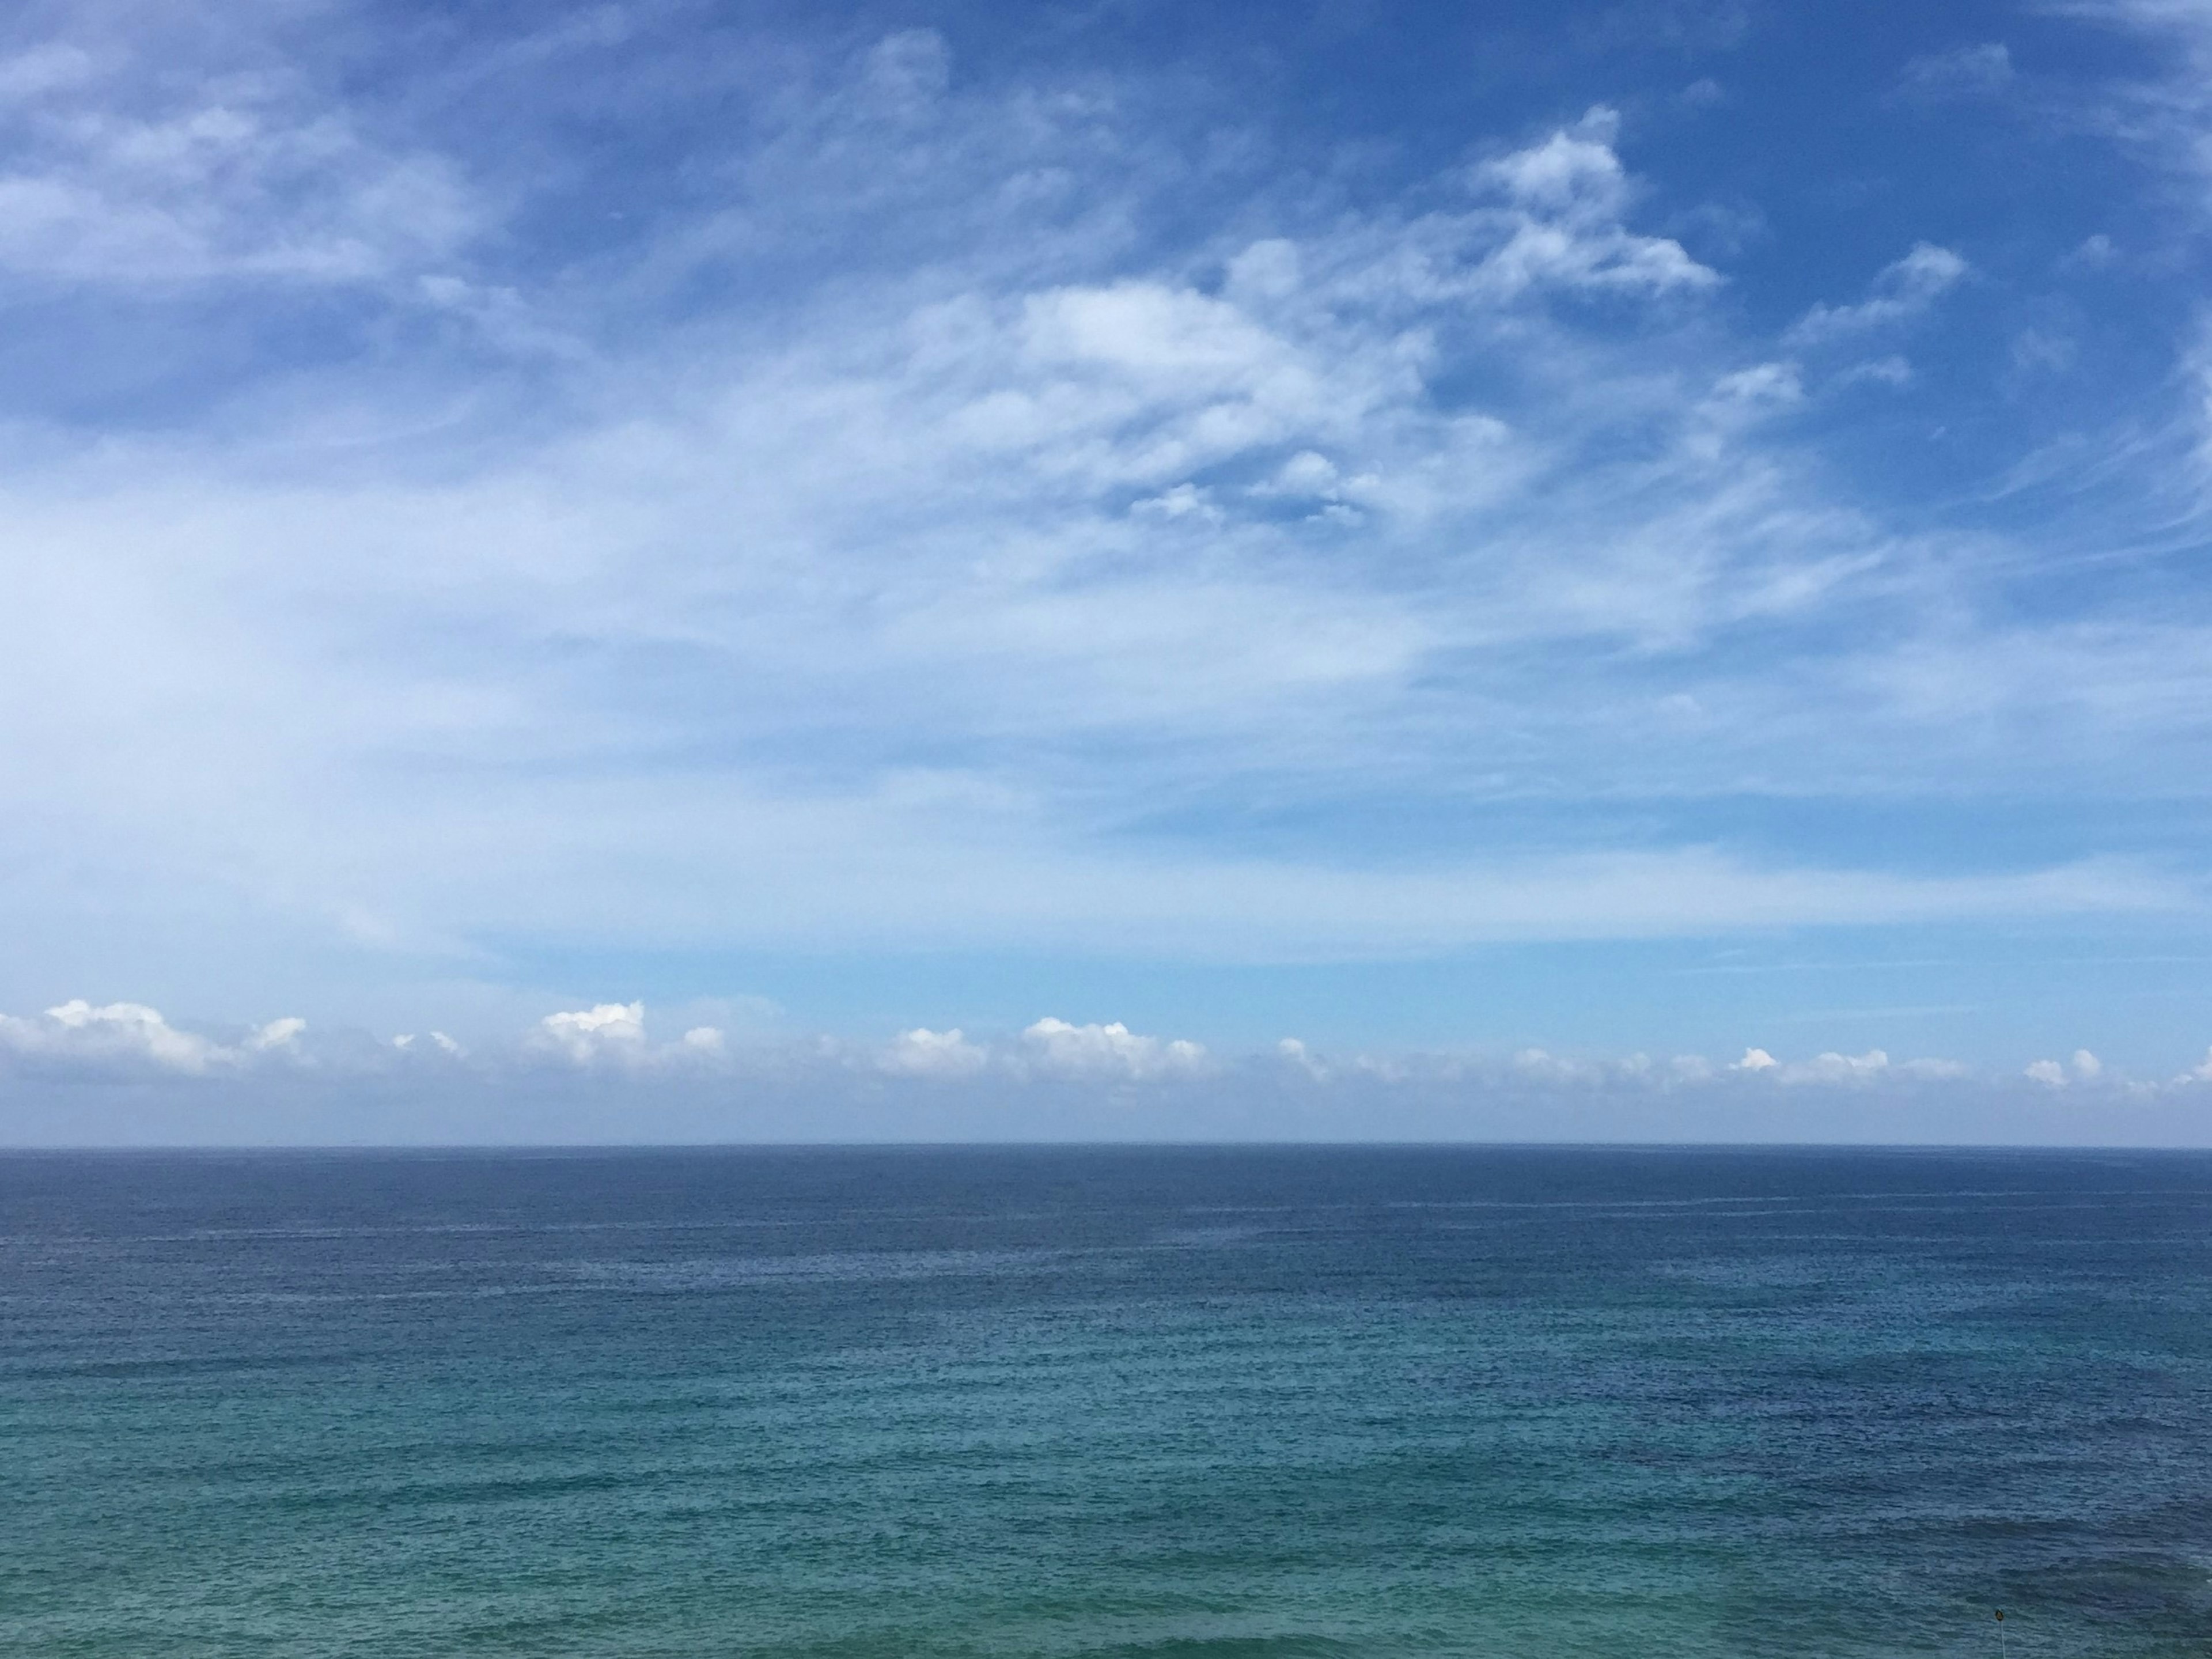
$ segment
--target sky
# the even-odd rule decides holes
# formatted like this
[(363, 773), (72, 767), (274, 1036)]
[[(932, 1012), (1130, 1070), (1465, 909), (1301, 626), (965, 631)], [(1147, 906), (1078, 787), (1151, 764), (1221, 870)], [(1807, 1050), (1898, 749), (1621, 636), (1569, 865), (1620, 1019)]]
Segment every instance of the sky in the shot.
[(220, 7), (32, 1), (0, 24), (0, 1144), (1315, 1137), (2212, 1144), (2212, 3), (1559, 3), (595, 4), (241, 0)]

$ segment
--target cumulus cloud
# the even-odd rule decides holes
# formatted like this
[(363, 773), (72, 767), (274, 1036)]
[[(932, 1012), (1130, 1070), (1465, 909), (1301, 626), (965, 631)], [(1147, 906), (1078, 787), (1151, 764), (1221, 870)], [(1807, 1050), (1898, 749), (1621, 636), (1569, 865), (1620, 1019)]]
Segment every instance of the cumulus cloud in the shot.
[(587, 1009), (556, 1012), (542, 1018), (535, 1040), (538, 1046), (582, 1064), (606, 1057), (633, 1058), (643, 1054), (646, 1040), (643, 1003), (600, 1004)]
[(1972, 1068), (1964, 1063), (1938, 1057), (1920, 1057), (1901, 1062), (1896, 1069), (1907, 1077), (1930, 1081), (1956, 1081), (1969, 1079), (1973, 1075)]
[(257, 1030), (248, 1037), (246, 1047), (254, 1051), (264, 1052), (295, 1046), (297, 1038), (307, 1030), (307, 1020), (297, 1017), (289, 1017), (269, 1023)]
[(224, 1049), (205, 1038), (172, 1028), (159, 1012), (145, 1005), (121, 1002), (95, 1006), (79, 998), (47, 1011), (44, 1030), (21, 1022), (12, 1029), (32, 1046), (68, 1053), (143, 1058), (169, 1069), (198, 1073), (229, 1056)]
[(1077, 1024), (1048, 1016), (1034, 1023), (1022, 1032), (1029, 1064), (1041, 1073), (1073, 1079), (1145, 1081), (1196, 1075), (1209, 1068), (1209, 1058), (1202, 1044), (1182, 1039), (1169, 1040), (1133, 1033), (1122, 1023)]
[(878, 1063), (884, 1071), (903, 1076), (956, 1079), (973, 1077), (990, 1065), (991, 1054), (984, 1046), (969, 1042), (957, 1027), (941, 1032), (920, 1027), (900, 1033), (878, 1058)]
[(1474, 290), (1504, 299), (1547, 287), (1656, 295), (1676, 289), (1702, 289), (1718, 284), (1718, 273), (1697, 262), (1674, 240), (1635, 233), (1623, 223), (1633, 195), (1630, 179), (1614, 149), (1620, 125), (1617, 112), (1601, 106), (1589, 112), (1577, 127), (1555, 132), (1540, 143), (1479, 167), (1477, 189), (1494, 191), (1511, 204), (1512, 222), (1505, 242), (1486, 254), (1470, 276)]
[(1887, 1054), (1881, 1049), (1873, 1049), (1856, 1057), (1832, 1051), (1820, 1054), (1809, 1061), (1781, 1066), (1775, 1073), (1779, 1080), (1785, 1083), (1849, 1084), (1870, 1082), (1882, 1076), (1891, 1067)]
[(1565, 1097), (1607, 1094), (1621, 1097), (1701, 1091), (1723, 1078), (1724, 1071), (1700, 1054), (1678, 1054), (1662, 1060), (1638, 1051), (1619, 1056), (1563, 1055), (1534, 1046), (1516, 1049), (1500, 1060), (1480, 1055), (1417, 1053), (1381, 1055), (1364, 1054), (1331, 1075), (1365, 1079), (1395, 1088), (1459, 1088), (1477, 1095), (1498, 1091), (1537, 1098), (1556, 1092)]
[(1897, 326), (1924, 314), (1942, 296), (1966, 276), (1971, 267), (1955, 252), (1923, 241), (1876, 276), (1867, 300), (1848, 306), (1815, 305), (1791, 327), (1788, 337), (1793, 343), (1806, 347), (1826, 345), (1859, 335)]
[(599, 1004), (586, 1009), (558, 1012), (543, 1018), (523, 1045), (525, 1052), (559, 1058), (574, 1066), (639, 1069), (686, 1064), (713, 1064), (726, 1060), (729, 1052), (724, 1033), (714, 1026), (691, 1027), (676, 1042), (656, 1046), (648, 1041), (644, 1004), (641, 1002)]
[(2035, 1060), (2025, 1068), (2023, 1075), (2044, 1086), (2055, 1089), (2065, 1088), (2070, 1083), (2094, 1084), (2104, 1078), (2106, 1069), (2099, 1057), (2084, 1048), (2075, 1051), (2068, 1063), (2047, 1059)]
[(1514, 1071), (1522, 1076), (1558, 1085), (1585, 1085), (1603, 1081), (1604, 1070), (1587, 1061), (1555, 1055), (1542, 1048), (1531, 1047), (1516, 1052), (1510, 1059)]
[(1855, 1055), (1838, 1051), (1824, 1051), (1805, 1060), (1784, 1061), (1761, 1048), (1751, 1048), (1726, 1070), (1784, 1085), (1865, 1085), (1897, 1079), (1927, 1083), (1966, 1080), (1973, 1075), (1972, 1068), (1961, 1063), (1937, 1057), (1923, 1057), (1894, 1063), (1886, 1051), (1876, 1048)]
[[(435, 1101), (412, 1138), (470, 1139), (492, 1127), (502, 1137), (574, 1140), (578, 1110), (603, 1111), (599, 1133), (696, 1140), (780, 1136), (1034, 1136), (1045, 1104), (1055, 1122), (1085, 1133), (1410, 1133), (1447, 1139), (1483, 1135), (1717, 1139), (1850, 1135), (1869, 1109), (1911, 1106), (1914, 1124), (1948, 1141), (1976, 1138), (1971, 1127), (2049, 1121), (2016, 1109), (2035, 1095), (2054, 1109), (2095, 1110), (2096, 1132), (2174, 1143), (2178, 1113), (2212, 1080), (2212, 1061), (2162, 1082), (2136, 1080), (2087, 1051), (1994, 1073), (1933, 1057), (1893, 1061), (1884, 1049), (1824, 1050), (1801, 1060), (1753, 1047), (1725, 1066), (1693, 1054), (1563, 1054), (1535, 1046), (1500, 1052), (1402, 1050), (1326, 1059), (1297, 1037), (1246, 1053), (1053, 1016), (987, 1042), (955, 1028), (912, 1027), (880, 1043), (760, 1032), (734, 1042), (720, 1026), (692, 1024), (673, 1041), (658, 1042), (641, 1002), (568, 1008), (463, 1049), (443, 1034), (385, 1040), (282, 1018), (223, 1040), (178, 1028), (146, 1004), (76, 1000), (30, 1019), (0, 1016), (0, 1060), (13, 1109), (51, 1090), (69, 1102), (46, 1138), (79, 1141), (88, 1101), (131, 1098), (148, 1112), (139, 1139), (172, 1139), (173, 1103), (206, 1098), (267, 1107), (275, 1139), (293, 1139), (317, 1111), (318, 1139), (357, 1139), (342, 1124), (362, 1101)], [(25, 1119), (0, 1115), (0, 1142), (22, 1135)], [(559, 1090), (546, 1089), (549, 1060), (568, 1073)], [(639, 1132), (636, 1124), (680, 1121), (683, 1130)]]
[(96, 1069), (149, 1068), (155, 1072), (197, 1076), (238, 1066), (254, 1056), (293, 1052), (307, 1023), (295, 1016), (276, 1020), (252, 1030), (241, 1043), (233, 1046), (171, 1025), (160, 1011), (141, 1003), (118, 1002), (96, 1006), (83, 999), (75, 999), (47, 1010), (39, 1019), (0, 1015), (0, 1047), (25, 1058), (64, 1064), (86, 1064)]

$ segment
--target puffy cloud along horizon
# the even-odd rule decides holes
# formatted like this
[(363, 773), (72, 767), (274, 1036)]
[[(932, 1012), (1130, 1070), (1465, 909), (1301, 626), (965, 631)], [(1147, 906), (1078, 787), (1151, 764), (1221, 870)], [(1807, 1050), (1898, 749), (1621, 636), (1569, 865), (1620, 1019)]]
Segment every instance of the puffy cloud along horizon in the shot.
[[(732, 1069), (799, 1053), (833, 1068), (917, 1079), (965, 1079), (987, 1073), (1018, 1083), (1043, 1079), (1105, 1085), (1201, 1081), (1228, 1066), (1282, 1062), (1319, 1081), (1346, 1074), (1403, 1081), (1407, 1056), (1328, 1060), (1295, 1037), (1245, 1053), (1218, 1056), (1197, 1042), (1132, 1031), (1124, 1022), (1075, 1023), (1048, 1014), (994, 1041), (916, 1027), (878, 1043), (827, 1036), (759, 1037), (733, 1045), (719, 1027), (691, 1025), (673, 1041), (653, 1042), (642, 1000), (556, 1012), (475, 1052), (441, 1033), (397, 1035), (382, 1042), (355, 1030), (323, 1047), (298, 1016), (237, 1029), (230, 1040), (176, 1026), (154, 1007), (72, 1000), (31, 1018), (0, 1013), (0, 1064), (29, 1065), (95, 1080), (134, 1066), (192, 1076), (237, 1075), (258, 1065), (320, 1067), (339, 1075), (422, 1060), (528, 1069), (555, 1064), (609, 1076), (675, 1066)], [(1699, 1086), (1733, 1072), (1780, 1085), (1866, 1083), (1892, 1074), (1940, 1083), (1978, 1078), (1975, 1067), (1932, 1056), (1895, 1061), (1880, 1048), (1854, 1056), (1827, 1051), (1799, 1061), (1782, 1061), (1761, 1047), (1723, 1067), (1697, 1054), (1567, 1060), (1533, 1048), (1504, 1057), (1436, 1052), (1419, 1060), (1433, 1076), (1460, 1079), (1492, 1075), (1551, 1084)], [(2102, 1085), (2123, 1090), (2187, 1086), (2212, 1081), (2212, 1059), (2169, 1079), (2135, 1079), (2109, 1069), (2088, 1049), (2075, 1049), (2069, 1061), (2034, 1060), (2018, 1075), (2048, 1086)]]
[[(2063, 1097), (2094, 1114), (2101, 1140), (2168, 1146), (2212, 1104), (2212, 1057), (2172, 1077), (2138, 1076), (2106, 1066), (2087, 1050), (2007, 1073), (1929, 1056), (1896, 1061), (1881, 1050), (1781, 1060), (1757, 1047), (1728, 1066), (1696, 1054), (1561, 1056), (1534, 1048), (1508, 1055), (1464, 1051), (1327, 1054), (1292, 1037), (1261, 1049), (1218, 1054), (1194, 1042), (1048, 1016), (995, 1037), (915, 1028), (878, 1041), (817, 1035), (730, 1042), (718, 1028), (694, 1026), (661, 1041), (641, 1001), (560, 1011), (478, 1048), (359, 1032), (313, 1033), (295, 1016), (220, 1036), (178, 1027), (151, 1007), (71, 1000), (33, 1018), (0, 1015), (0, 1087), (21, 1089), (16, 1139), (46, 1145), (160, 1145), (182, 1139), (243, 1144), (544, 1141), (569, 1125), (617, 1122), (643, 1140), (909, 1139), (919, 1125), (957, 1138), (1332, 1140), (1389, 1135), (1430, 1139), (1699, 1139), (1722, 1121), (1747, 1139), (1860, 1139), (1875, 1122), (1889, 1141), (1953, 1142), (1963, 1121), (1989, 1141), (2037, 1143), (2054, 1133), (2049, 1104)], [(495, 1102), (528, 1103), (521, 1118), (484, 1115)]]

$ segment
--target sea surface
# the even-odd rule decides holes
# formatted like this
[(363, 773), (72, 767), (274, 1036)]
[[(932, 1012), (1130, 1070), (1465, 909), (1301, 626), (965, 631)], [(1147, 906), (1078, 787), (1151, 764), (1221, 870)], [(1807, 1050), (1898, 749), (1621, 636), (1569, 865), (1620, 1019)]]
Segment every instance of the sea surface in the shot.
[(1680, 1150), (1126, 1148), (0, 1156), (0, 1655), (193, 1659), (202, 1656), (1115, 1656), (1118, 1659), (1276, 1659), (1277, 1656), (2212, 1655), (2212, 1158), (2203, 1155)]

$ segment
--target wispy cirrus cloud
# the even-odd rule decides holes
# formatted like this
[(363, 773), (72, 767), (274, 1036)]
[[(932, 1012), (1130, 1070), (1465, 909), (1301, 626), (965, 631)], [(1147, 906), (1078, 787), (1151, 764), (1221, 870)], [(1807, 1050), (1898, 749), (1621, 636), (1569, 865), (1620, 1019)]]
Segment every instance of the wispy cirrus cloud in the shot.
[[(2212, 696), (2212, 622), (2191, 591), (2063, 579), (2085, 555), (1953, 467), (1923, 499), (1872, 486), (1850, 466), (1856, 398), (1936, 432), (1953, 313), (1999, 304), (2018, 273), (1936, 216), (1852, 257), (1877, 275), (1765, 295), (1760, 263), (1692, 238), (1698, 203), (1644, 103), (1576, 95), (1541, 118), (1473, 117), (1449, 149), (1415, 159), (1304, 143), (1223, 82), (1067, 62), (980, 70), (942, 33), (694, 39), (657, 14), (574, 13), (392, 70), (363, 16), (326, 37), (272, 9), (148, 36), (69, 27), (8, 57), (0, 283), (15, 301), (111, 308), (76, 327), (85, 374), (6, 380), (16, 462), (0, 470), (12, 604), (0, 613), (0, 894), (34, 958), (89, 951), (87, 894), (129, 892), (132, 951), (218, 937), (346, 974), (497, 975), (532, 951), (1000, 950), (1299, 962), (1444, 952), (1492, 940), (2196, 915), (2203, 872), (2186, 844), (2144, 841), (2122, 812), (2068, 840), (2026, 810), (1979, 838), (1806, 834), (1774, 824), (1957, 799), (2125, 801), (2191, 772)], [(1104, 1024), (1032, 1039), (920, 1029), (859, 1069), (892, 1082), (1119, 1050)], [(539, 1063), (627, 1073), (720, 1059), (611, 1004), (568, 1011), (531, 1041)], [(1923, 57), (1915, 84), (1991, 82), (2011, 51)], [(169, 358), (118, 343), (118, 316), (168, 343)], [(455, 1060), (421, 1036), (392, 1064)]]
[(167, 289), (237, 281), (334, 284), (390, 282), (456, 252), (489, 220), (457, 167), (434, 151), (393, 147), (368, 135), (317, 84), (275, 64), (192, 83), (148, 76), (144, 62), (116, 43), (92, 48), (59, 39), (0, 58), (0, 270), (35, 283)]
[(1953, 250), (1923, 242), (1878, 273), (1866, 299), (1849, 305), (1815, 305), (1791, 327), (1785, 337), (1792, 343), (1805, 348), (1826, 346), (1858, 336), (1894, 328), (1925, 314), (1937, 301), (1970, 273), (1967, 262)]
[(2015, 70), (2009, 48), (2003, 42), (1981, 42), (1914, 56), (1898, 74), (1898, 91), (1909, 99), (1935, 102), (1959, 99), (1984, 98), (2004, 92), (2015, 80)]
[[(1590, 290), (1670, 307), (1712, 287), (1711, 275), (1671, 244), (1631, 230), (1628, 179), (1601, 117), (1477, 167), (1466, 206), (1264, 239), (1226, 253), (1210, 293), (1182, 272), (914, 302), (870, 290), (791, 343), (738, 354), (697, 387), (646, 391), (622, 376), (606, 416), (454, 480), (373, 486), (314, 475), (276, 488), (225, 482), (220, 456), (142, 447), (77, 464), (67, 513), (44, 511), (71, 556), (46, 577), (48, 611), (83, 619), (141, 666), (82, 687), (83, 719), (148, 715), (143, 738), (224, 756), (209, 794), (276, 791), (271, 885), (423, 939), (434, 908), (465, 928), (495, 922), (467, 890), (495, 893), (497, 872), (469, 861), (489, 836), (546, 860), (530, 901), (588, 891), (585, 844), (743, 820), (787, 884), (814, 883), (804, 853), (850, 835), (928, 872), (834, 924), (964, 927), (916, 902), (970, 886), (944, 804), (1036, 875), (1026, 890), (962, 900), (964, 915), (1049, 916), (1077, 889), (1151, 888), (1183, 933), (1237, 921), (1167, 896), (1179, 866), (1217, 895), (1246, 894), (1297, 936), (1267, 869), (1152, 854), (1115, 873), (1083, 751), (1103, 745), (1123, 777), (1133, 760), (1155, 801), (1230, 767), (1310, 798), (1367, 792), (1407, 774), (1492, 778), (1531, 741), (1640, 722), (1681, 757), (1742, 740), (1748, 721), (1723, 734), (1724, 686), (1752, 668), (1723, 653), (1729, 635), (1803, 619), (1826, 632), (1839, 606), (1880, 609), (1899, 550), (1857, 510), (1807, 495), (1808, 477), (1761, 422), (1796, 397), (1785, 368), (1723, 368), (1703, 361), (1703, 324), (1614, 340), (1545, 308)], [(2062, 874), (1922, 884), (1827, 872), (1723, 876), (1724, 865), (1685, 852), (1622, 854), (1621, 881), (1511, 868), (1429, 877), (1299, 869), (1297, 887), (1364, 911), (1388, 949), (1417, 909), (1425, 933), (1737, 925), (1748, 915), (1815, 921), (1831, 908), (1784, 897), (1857, 883), (1859, 914), (1926, 914), (1967, 894), (2098, 903), (2097, 885)], [(349, 857), (370, 881), (303, 860), (304, 823), (285, 822), (280, 776), (316, 775), (321, 804), (356, 801), (367, 830)], [(380, 850), (374, 799), (400, 767), (412, 824), (447, 817), (458, 862), (423, 880)], [(245, 584), (257, 593), (255, 632), (213, 672), (180, 630)], [(556, 804), (577, 771), (614, 767), (635, 799), (672, 791), (691, 804), (673, 817)], [(1442, 396), (1440, 380), (1474, 356), (1528, 382), (1492, 410)], [(1672, 730), (1646, 680), (1654, 659), (1693, 684), (1694, 721)], [(1635, 900), (1637, 860), (1674, 856), (1681, 868), (1659, 911)], [(69, 682), (88, 661), (26, 641), (24, 674)], [(1564, 674), (1516, 654), (1582, 641), (1594, 653)], [(1589, 465), (1608, 432), (1637, 432), (1635, 460)], [(1317, 911), (1305, 932), (1319, 948), (1364, 948)], [(258, 752), (208, 736), (245, 720), (264, 734)], [(49, 728), (17, 750), (27, 758), (79, 740)], [(471, 816), (519, 815), (521, 844)], [(1149, 504), (1202, 500), (1206, 514), (1160, 514)], [(812, 902), (835, 911), (842, 883), (822, 881)]]

